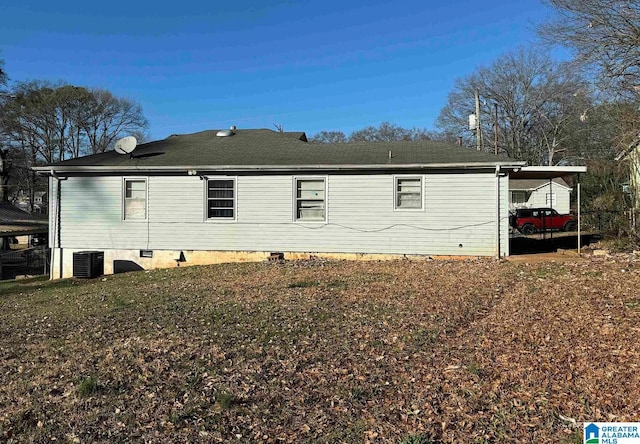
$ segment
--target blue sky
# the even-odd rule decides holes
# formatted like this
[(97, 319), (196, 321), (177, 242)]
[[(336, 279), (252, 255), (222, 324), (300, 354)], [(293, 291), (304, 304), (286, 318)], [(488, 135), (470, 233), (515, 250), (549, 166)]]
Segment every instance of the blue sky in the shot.
[(268, 1), (262, 0), (158, 2), (152, 5), (133, 0), (105, 2), (39, 1), (24, 0), (3, 5), (0, 27), (0, 57), (10, 78), (17, 81), (36, 79), (66, 82), (80, 86), (99, 87), (140, 103), (149, 122), (150, 139), (236, 125), (240, 128), (273, 128), (276, 123), (288, 131), (306, 131), (309, 136), (321, 130), (351, 131), (386, 121), (405, 127), (432, 128), (455, 78), (470, 74), (477, 66), (490, 64), (498, 55), (535, 40), (535, 26), (550, 13), (539, 0), (473, 2), (456, 0), (434, 2), (409, 0), (383, 1)]

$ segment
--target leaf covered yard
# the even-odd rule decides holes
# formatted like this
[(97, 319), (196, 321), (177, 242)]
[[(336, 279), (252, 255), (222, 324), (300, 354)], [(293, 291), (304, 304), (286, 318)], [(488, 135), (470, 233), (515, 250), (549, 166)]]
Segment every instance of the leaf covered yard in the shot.
[(640, 351), (640, 260), (626, 256), (561, 263), (516, 263), (491, 260), (447, 261), (336, 262), (313, 261), (209, 266), (124, 274), (96, 280), (20, 281), (0, 285), (0, 440), (7, 442), (123, 442), (398, 443), (581, 442), (582, 421), (640, 421)]

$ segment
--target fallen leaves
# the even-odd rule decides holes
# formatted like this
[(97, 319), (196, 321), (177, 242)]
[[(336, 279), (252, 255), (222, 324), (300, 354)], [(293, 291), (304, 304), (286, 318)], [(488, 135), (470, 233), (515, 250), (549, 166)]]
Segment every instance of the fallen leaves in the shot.
[[(193, 267), (114, 276), (106, 280), (26, 283), (0, 301), (0, 437), (7, 442), (38, 441), (52, 438), (76, 442), (177, 442), (397, 442), (421, 439), (427, 442), (562, 442), (583, 421), (638, 421), (640, 386), (638, 340), (640, 336), (637, 290), (640, 279), (637, 261), (615, 258), (590, 262), (521, 264), (482, 260), (459, 262), (417, 261), (377, 262), (340, 262), (314, 261)], [(78, 397), (78, 385), (90, 375), (98, 389)]]

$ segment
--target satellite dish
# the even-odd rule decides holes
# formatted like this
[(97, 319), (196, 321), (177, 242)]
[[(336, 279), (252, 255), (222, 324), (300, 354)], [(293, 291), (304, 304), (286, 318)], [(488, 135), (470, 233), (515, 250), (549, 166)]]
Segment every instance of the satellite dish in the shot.
[(137, 141), (135, 137), (131, 136), (126, 137), (122, 138), (116, 142), (115, 147), (115, 152), (122, 155), (129, 154), (133, 152), (137, 145)]

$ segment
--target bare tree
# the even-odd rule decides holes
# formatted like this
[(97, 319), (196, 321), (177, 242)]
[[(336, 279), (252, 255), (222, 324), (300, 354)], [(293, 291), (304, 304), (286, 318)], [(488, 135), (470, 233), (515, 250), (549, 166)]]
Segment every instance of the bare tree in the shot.
[(90, 98), (83, 111), (82, 126), (88, 138), (90, 151), (95, 154), (105, 151), (113, 145), (117, 139), (129, 134), (143, 134), (147, 127), (148, 123), (142, 112), (140, 105), (130, 100), (116, 97), (106, 90), (94, 89), (90, 91)]
[(432, 138), (429, 130), (416, 128), (407, 129), (388, 122), (382, 122), (378, 127), (370, 126), (364, 128), (353, 132), (349, 137), (349, 142), (371, 142), (400, 141), (423, 140), (428, 140)]
[(143, 134), (147, 124), (139, 105), (129, 100), (115, 97), (110, 92), (98, 89), (90, 90), (86, 88), (69, 85), (53, 85), (48, 82), (35, 82), (19, 83), (7, 108), (7, 126), (12, 133), (13, 141), (27, 144), (38, 157), (47, 162), (51, 162), (102, 152), (111, 147), (118, 138), (131, 133)]
[(556, 17), (541, 27), (541, 35), (549, 41), (572, 49), (577, 60), (588, 67), (594, 67), (601, 81), (600, 88), (629, 99), (640, 100), (640, 1), (636, 0), (547, 0), (546, 2), (557, 12)]
[(378, 127), (370, 126), (364, 128), (360, 130), (355, 131), (350, 135), (349, 140), (351, 142), (373, 142), (388, 141), (409, 140), (409, 131), (397, 125), (386, 122), (382, 122)]
[(109, 91), (38, 81), (18, 83), (15, 87), (9, 99), (4, 101), (1, 124), (5, 138), (10, 147), (21, 154), (14, 156), (17, 165), (27, 172), (26, 188), (32, 197), (32, 202), (38, 178), (29, 168), (39, 163), (49, 163), (90, 154), (102, 152), (111, 147), (117, 139), (125, 135), (134, 134), (139, 137), (144, 134), (147, 124), (139, 105), (129, 100), (115, 97)]
[(470, 76), (456, 80), (453, 91), (449, 93), (447, 103), (440, 113), (435, 125), (445, 134), (462, 136), (466, 145), (472, 145), (472, 134), (467, 130), (469, 114), (474, 111), (474, 96), (477, 91), (481, 97), (481, 121), (483, 138), (482, 145), (486, 151), (493, 151), (494, 104), (498, 104), (499, 151), (514, 158), (527, 161), (533, 164), (554, 164), (558, 155), (567, 148), (563, 144), (563, 130), (574, 114), (573, 102), (576, 97), (586, 95), (587, 85), (568, 66), (554, 62), (548, 54), (534, 47), (520, 49), (502, 56), (489, 66), (479, 68)]
[(349, 142), (353, 143), (364, 142), (384, 142), (397, 141), (436, 140), (444, 140), (443, 135), (435, 133), (423, 128), (413, 128), (409, 129), (387, 122), (383, 122), (377, 127), (373, 126), (369, 126), (353, 132), (347, 137), (342, 131), (322, 131), (311, 137), (310, 142), (317, 143), (344, 143)]
[(340, 131), (321, 131), (313, 135), (309, 140), (309, 142), (314, 143), (346, 143), (347, 139), (346, 135)]
[(8, 80), (8, 77), (4, 69), (4, 60), (2, 59), (0, 59), (0, 87), (5, 87)]
[(7, 95), (4, 89), (8, 79), (5, 71), (4, 70), (4, 60), (0, 59), (0, 203), (8, 199), (9, 173), (9, 164), (8, 162), (9, 146), (4, 126), (1, 122), (5, 121), (3, 117), (5, 108), (5, 104), (9, 97)]

